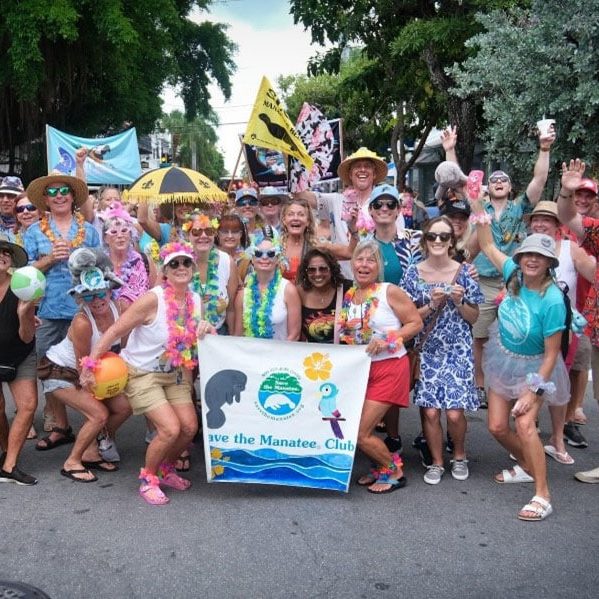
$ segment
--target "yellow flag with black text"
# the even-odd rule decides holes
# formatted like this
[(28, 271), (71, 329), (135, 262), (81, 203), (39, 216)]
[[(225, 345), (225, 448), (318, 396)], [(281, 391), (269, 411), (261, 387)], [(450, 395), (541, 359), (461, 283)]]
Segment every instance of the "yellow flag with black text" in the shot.
[(296, 158), (310, 171), (314, 163), (300, 137), (285, 111), (276, 93), (267, 78), (263, 77), (243, 140), (245, 144), (274, 149)]

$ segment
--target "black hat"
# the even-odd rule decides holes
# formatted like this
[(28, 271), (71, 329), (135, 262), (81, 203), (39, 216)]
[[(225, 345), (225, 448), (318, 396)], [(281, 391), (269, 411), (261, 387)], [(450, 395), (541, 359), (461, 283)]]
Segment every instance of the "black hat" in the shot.
[(460, 199), (461, 200), (447, 201), (442, 206), (440, 211), (442, 215), (447, 216), (451, 216), (452, 214), (459, 215), (463, 215), (469, 217), (471, 213), (471, 209), (468, 202)]

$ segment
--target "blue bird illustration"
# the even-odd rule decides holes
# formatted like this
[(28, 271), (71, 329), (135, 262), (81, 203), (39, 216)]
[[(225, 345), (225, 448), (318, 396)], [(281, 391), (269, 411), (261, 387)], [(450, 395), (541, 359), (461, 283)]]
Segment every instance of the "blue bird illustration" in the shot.
[(338, 422), (346, 419), (341, 418), (341, 414), (337, 409), (337, 398), (339, 391), (337, 387), (332, 383), (328, 382), (322, 384), (319, 389), (319, 399), (320, 399), (318, 407), (323, 416), (323, 420), (329, 420), (333, 432), (336, 438), (343, 439), (344, 437)]

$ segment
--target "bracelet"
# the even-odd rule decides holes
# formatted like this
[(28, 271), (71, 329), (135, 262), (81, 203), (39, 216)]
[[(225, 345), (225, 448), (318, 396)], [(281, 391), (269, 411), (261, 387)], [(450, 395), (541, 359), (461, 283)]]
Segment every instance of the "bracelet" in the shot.
[(550, 381), (545, 381), (541, 375), (537, 373), (528, 373), (526, 377), (526, 383), (530, 391), (538, 395), (542, 395), (545, 391), (552, 394), (556, 392), (556, 387), (554, 383)]
[(79, 363), (82, 369), (85, 369), (93, 371), (97, 369), (99, 365), (99, 360), (95, 360), (89, 357), (90, 356), (85, 356), (80, 359)]
[(485, 213), (479, 213), (477, 214), (471, 214), (469, 218), (469, 223), (474, 225), (478, 224), (485, 225), (491, 224), (492, 220), (492, 215)]
[(540, 151), (543, 152), (549, 152), (550, 150), (550, 148), (546, 148), (540, 147)]

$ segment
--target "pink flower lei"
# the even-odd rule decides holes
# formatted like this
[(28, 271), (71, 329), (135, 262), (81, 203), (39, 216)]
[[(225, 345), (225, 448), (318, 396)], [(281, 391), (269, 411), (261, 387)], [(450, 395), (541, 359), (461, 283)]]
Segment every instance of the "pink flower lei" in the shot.
[(176, 300), (174, 287), (166, 281), (163, 285), (167, 316), (168, 338), (165, 353), (166, 358), (170, 360), (171, 365), (176, 368), (181, 367), (192, 370), (197, 364), (196, 352), (198, 319), (193, 316), (195, 307), (192, 292), (187, 290), (185, 294), (185, 312), (183, 318), (179, 318), (179, 310)]

